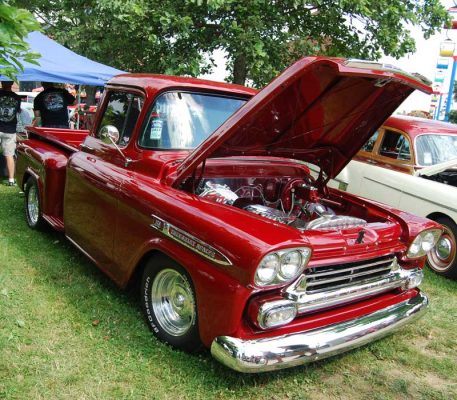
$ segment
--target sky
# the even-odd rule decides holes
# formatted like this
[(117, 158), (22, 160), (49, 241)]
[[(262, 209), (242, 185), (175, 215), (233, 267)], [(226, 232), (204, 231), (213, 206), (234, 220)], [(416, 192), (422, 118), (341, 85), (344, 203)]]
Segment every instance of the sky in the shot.
[[(448, 30), (447, 34), (445, 29), (426, 40), (423, 37), (420, 29), (412, 27), (410, 30), (416, 42), (416, 53), (397, 59), (385, 56), (380, 59), (381, 62), (394, 65), (408, 72), (418, 72), (433, 82), (436, 71), (436, 66), (439, 55), (440, 44), (448, 37), (457, 44), (457, 30)], [(430, 96), (416, 90), (399, 108), (396, 112), (408, 112), (414, 110), (429, 110), (431, 102)], [(214, 54), (217, 65), (211, 74), (205, 75), (204, 78), (219, 81), (223, 81), (227, 74), (225, 67), (224, 52), (218, 52)], [(450, 71), (450, 65), (443, 87), (445, 92), (448, 92)], [(454, 7), (454, 1), (450, 0), (441, 0), (441, 3), (447, 8)]]
[[(417, 72), (423, 75), (433, 82), (437, 70), (436, 67), (439, 54), (440, 44), (448, 37), (457, 44), (457, 30), (443, 30), (426, 40), (422, 35), (420, 29), (412, 27), (411, 32), (416, 41), (416, 53), (405, 56), (398, 60), (392, 57), (383, 57), (380, 61), (397, 66), (408, 72)], [(397, 112), (416, 110), (429, 110), (431, 100), (430, 96), (416, 90), (399, 108)], [(452, 64), (450, 64), (443, 87), (443, 91), (448, 92), (449, 87), (450, 75)], [(454, 7), (454, 1), (442, 0), (441, 3), (447, 8)]]

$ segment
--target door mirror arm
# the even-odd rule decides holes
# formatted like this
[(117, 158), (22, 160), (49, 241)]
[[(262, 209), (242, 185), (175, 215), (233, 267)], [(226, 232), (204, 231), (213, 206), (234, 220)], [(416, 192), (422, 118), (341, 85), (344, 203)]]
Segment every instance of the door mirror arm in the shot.
[(118, 130), (115, 126), (111, 125), (106, 125), (101, 128), (100, 133), (100, 138), (104, 143), (108, 144), (112, 144), (120, 154), (124, 160), (124, 167), (128, 167), (133, 160), (125, 155), (122, 151), (117, 144), (117, 142), (119, 139), (120, 135)]

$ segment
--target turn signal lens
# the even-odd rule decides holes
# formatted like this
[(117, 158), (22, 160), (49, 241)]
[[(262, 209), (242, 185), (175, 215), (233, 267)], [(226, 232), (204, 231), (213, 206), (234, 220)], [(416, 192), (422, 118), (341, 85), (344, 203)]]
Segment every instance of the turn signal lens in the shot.
[(408, 258), (418, 258), (423, 256), (433, 248), (436, 244), (441, 234), (441, 230), (437, 229), (429, 229), (431, 230), (426, 230), (422, 232), (418, 235), (416, 237), (411, 244), (408, 250), (407, 255)]
[(291, 307), (287, 308), (271, 311), (265, 318), (265, 327), (270, 328), (287, 324), (295, 318), (297, 312), (295, 307)]
[(297, 311), (296, 304), (290, 301), (286, 300), (280, 300), (263, 304), (260, 308), (257, 319), (258, 325), (263, 329), (267, 329), (276, 327), (284, 325), (292, 321), (297, 315)]

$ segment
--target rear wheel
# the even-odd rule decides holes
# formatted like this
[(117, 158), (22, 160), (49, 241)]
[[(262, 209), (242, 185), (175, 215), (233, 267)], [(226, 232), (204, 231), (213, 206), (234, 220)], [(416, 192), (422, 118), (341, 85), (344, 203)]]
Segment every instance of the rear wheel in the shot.
[(163, 255), (155, 255), (146, 264), (142, 278), (141, 291), (143, 308), (148, 324), (157, 338), (179, 349), (190, 352), (198, 350), (201, 345), (198, 329), (198, 318), (195, 291), (191, 280), (188, 274), (178, 263)]
[(428, 253), (428, 264), (433, 271), (443, 276), (455, 279), (457, 278), (457, 246), (456, 242), (457, 234), (457, 225), (450, 219), (446, 217), (438, 217), (435, 221), (443, 226), (443, 232), (435, 247)]
[(40, 196), (40, 192), (37, 180), (32, 176), (26, 181), (25, 190), (25, 211), (26, 221), (29, 227), (33, 229), (41, 229), (45, 227), (45, 222), (42, 216), (42, 210)]

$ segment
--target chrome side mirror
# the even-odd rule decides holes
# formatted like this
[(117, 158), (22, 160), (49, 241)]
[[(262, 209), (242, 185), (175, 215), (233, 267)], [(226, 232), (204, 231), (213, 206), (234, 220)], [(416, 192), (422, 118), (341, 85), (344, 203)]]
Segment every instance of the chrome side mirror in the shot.
[(120, 134), (118, 130), (115, 126), (111, 125), (104, 125), (100, 130), (99, 134), (101, 141), (107, 144), (112, 144), (123, 158), (124, 160), (124, 166), (127, 167), (132, 161), (130, 158), (126, 157), (122, 151), (117, 144), (119, 140)]
[(111, 125), (104, 125), (100, 130), (99, 136), (102, 141), (107, 144), (117, 144), (118, 140), (119, 140), (120, 134), (118, 130), (115, 126)]

